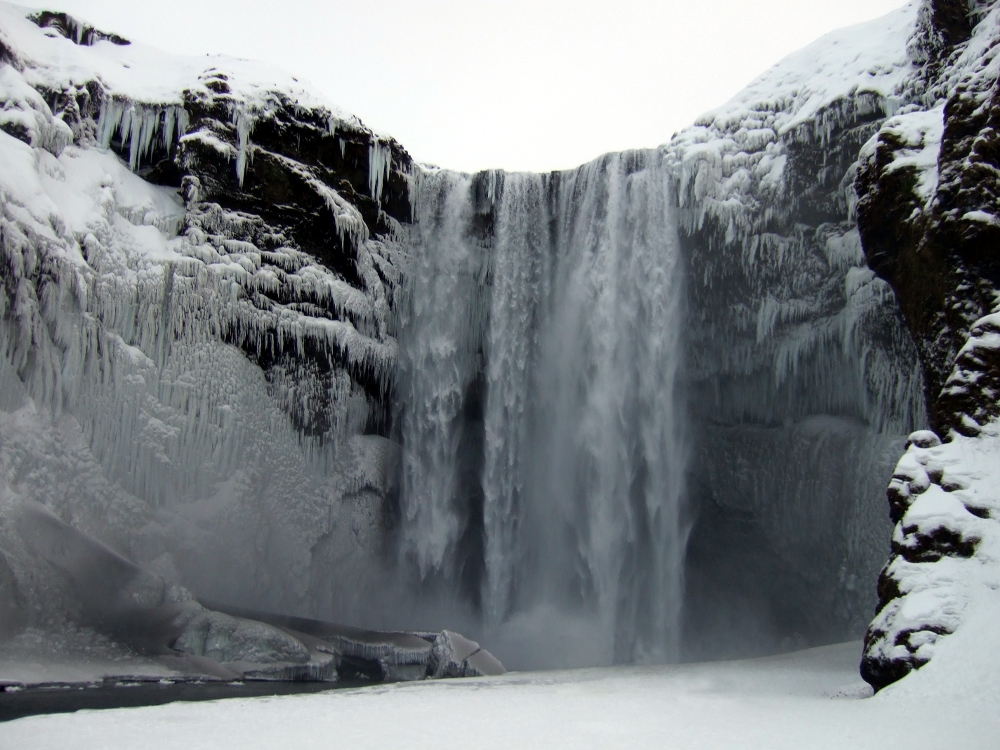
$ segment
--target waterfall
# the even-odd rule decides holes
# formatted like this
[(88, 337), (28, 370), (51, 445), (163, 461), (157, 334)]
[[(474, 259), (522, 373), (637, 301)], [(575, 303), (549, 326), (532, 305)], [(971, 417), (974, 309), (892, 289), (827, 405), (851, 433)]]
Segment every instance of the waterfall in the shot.
[(682, 351), (680, 258), (668, 174), (657, 151), (608, 155), (573, 171), (548, 175), (484, 173), (471, 177), (438, 171), (421, 175), (413, 234), (410, 305), (401, 333), (403, 478), (402, 517), (403, 551), (423, 581), (438, 580), (480, 609), (486, 627), (498, 633), (544, 609), (562, 621), (585, 623), (596, 639), (574, 663), (662, 661), (678, 658), (685, 539), (681, 503), (685, 458), (682, 422), (673, 391)]

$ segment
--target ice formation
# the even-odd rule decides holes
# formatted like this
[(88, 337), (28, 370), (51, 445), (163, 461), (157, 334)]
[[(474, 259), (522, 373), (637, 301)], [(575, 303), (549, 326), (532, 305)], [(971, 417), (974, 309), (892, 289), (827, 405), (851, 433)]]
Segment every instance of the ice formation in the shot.
[[(34, 501), (165, 579), (221, 601), (303, 616), (270, 626), (302, 635), (290, 669), (327, 669), (313, 639), (332, 639), (347, 657), (377, 662), (383, 675), (487, 673), (492, 667), (477, 645), (435, 624), (446, 613), (534, 665), (676, 660), (732, 633), (712, 630), (728, 617), (752, 631), (750, 617), (770, 607), (783, 618), (769, 649), (860, 635), (874, 602), (873, 581), (889, 550), (882, 495), (908, 433), (925, 427), (926, 350), (912, 338), (870, 241), (862, 247), (856, 190), (877, 163), (888, 178), (913, 179), (914, 217), (930, 211), (949, 174), (938, 168), (948, 113), (940, 99), (950, 83), (927, 78), (942, 49), (925, 3), (913, 2), (882, 20), (830, 35), (784, 61), (658, 150), (607, 155), (577, 169), (544, 175), (491, 171), (468, 175), (414, 165), (399, 145), (280, 74), (241, 60), (172, 57), (100, 32), (60, 13), (36, 16), (0, 4), (0, 386), (0, 582), (23, 599), (50, 599), (55, 620), (71, 593), (29, 565), (30, 552), (7, 518)], [(920, 466), (986, 445), (991, 423), (982, 414), (961, 412), (984, 431), (934, 448), (910, 447), (894, 481), (921, 484)], [(185, 647), (201, 658), (244, 626), (237, 610), (216, 620), (192, 608)], [(312, 617), (420, 626), (434, 620), (433, 633), (365, 640), (324, 630)], [(948, 383), (957, 398), (986, 382), (970, 363), (993, 344), (995, 322), (985, 318)], [(894, 545), (906, 549), (957, 495), (930, 495), (905, 510), (918, 520), (897, 529)], [(755, 579), (746, 612), (711, 610), (746, 567)], [(994, 69), (982, 33), (959, 54), (982, 77)], [(982, 208), (962, 219), (988, 226), (995, 215)]]
[[(251, 62), (173, 58), (141, 46), (63, 37), (56, 26), (42, 31), (13, 6), (0, 6), (0, 93), (4, 99), (0, 138), (0, 242), (4, 263), (0, 339), (6, 412), (2, 436), (4, 508), (35, 500), (139, 561), (208, 594), (310, 611), (333, 607), (331, 591), (331, 554), (347, 579), (378, 574), (384, 498), (394, 454), (386, 438), (362, 434), (386, 409), (374, 392), (388, 389), (396, 357), (390, 311), (400, 249), (398, 224), (381, 212), (379, 232), (369, 228), (358, 207), (316, 176), (315, 168), (281, 157), (326, 208), (316, 215), (353, 258), (353, 284), (306, 252), (285, 230), (211, 200), (213, 185), (194, 178), (179, 189), (145, 180), (165, 163), (210, 164), (196, 149), (211, 140), (232, 151), (217, 179), (240, 183), (252, 125), (265, 130), (291, 98), (317, 122), (316, 138), (369, 140), (375, 137), (355, 119)], [(25, 597), (48, 584), (13, 561)], [(4, 538), (3, 548), (16, 558), (17, 538)]]

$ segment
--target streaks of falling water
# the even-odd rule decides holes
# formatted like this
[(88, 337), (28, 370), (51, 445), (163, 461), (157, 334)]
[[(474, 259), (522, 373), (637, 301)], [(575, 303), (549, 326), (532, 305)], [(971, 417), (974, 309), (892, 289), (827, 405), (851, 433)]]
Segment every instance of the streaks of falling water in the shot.
[(404, 419), (405, 466), (404, 521), (408, 550), (420, 562), (422, 576), (446, 565), (462, 529), (455, 488), (458, 429), (463, 394), (480, 364), (470, 353), (482, 350), (486, 391), (481, 485), (484, 546), (481, 599), (485, 623), (500, 630), (508, 620), (541, 607), (596, 624), (603, 642), (589, 648), (589, 661), (662, 661), (677, 658), (685, 539), (680, 504), (685, 455), (673, 384), (679, 365), (681, 299), (679, 256), (668, 178), (655, 151), (608, 155), (575, 171), (550, 175), (496, 174), (486, 197), (493, 220), (486, 242), (478, 243), (469, 223), (482, 200), (468, 179), (436, 174), (422, 186), (413, 310), (403, 341), (409, 376)]
[(482, 286), (485, 269), (483, 250), (469, 234), (474, 210), (469, 198), (472, 180), (467, 176), (441, 171), (425, 175), (416, 208), (414, 245), (420, 249), (410, 268), (409, 315), (404, 324), (409, 333), (402, 352), (403, 397), (402, 431), (405, 448), (403, 459), (403, 553), (415, 563), (422, 578), (443, 569), (461, 531), (461, 520), (455, 509), (456, 467), (462, 433), (460, 420), (464, 394), (476, 371), (478, 342), (482, 327), (478, 289)]

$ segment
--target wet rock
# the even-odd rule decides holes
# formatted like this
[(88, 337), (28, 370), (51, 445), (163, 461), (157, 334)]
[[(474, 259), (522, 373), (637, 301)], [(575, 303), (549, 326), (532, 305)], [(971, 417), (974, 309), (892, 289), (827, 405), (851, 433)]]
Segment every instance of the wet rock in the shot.
[(429, 675), (434, 678), (487, 676), (504, 674), (506, 670), (499, 661), (477, 643), (451, 631), (445, 630), (440, 633), (434, 641), (433, 650), (428, 668)]

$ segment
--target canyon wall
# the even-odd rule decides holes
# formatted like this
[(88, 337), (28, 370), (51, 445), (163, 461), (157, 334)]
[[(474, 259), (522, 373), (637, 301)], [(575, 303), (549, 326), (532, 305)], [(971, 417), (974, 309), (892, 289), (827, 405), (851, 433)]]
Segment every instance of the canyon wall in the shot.
[[(997, 414), (995, 209), (993, 127), (995, 14), (991, 4), (925, 0), (874, 22), (829, 35), (783, 61), (659, 149), (607, 155), (575, 170), (542, 175), (489, 172), (466, 175), (416, 165), (401, 146), (303, 88), (297, 80), (241, 60), (171, 57), (61, 15), (0, 6), (0, 279), (0, 467), (0, 585), (12, 591), (0, 621), (46, 629), (73, 617), (73, 592), (64, 577), (34, 559), (14, 521), (19, 508), (35, 502), (139, 564), (212, 600), (385, 627), (459, 627), (481, 638), (510, 666), (557, 666), (744, 655), (859, 637), (871, 619), (864, 675), (879, 687), (929, 659), (936, 639), (958, 627), (969, 592), (953, 595), (940, 566), (984, 561), (994, 525), (988, 474), (940, 468), (990, 454)], [(906, 597), (921, 590), (948, 602), (924, 615)], [(933, 500), (952, 504), (918, 515), (916, 497)]]

